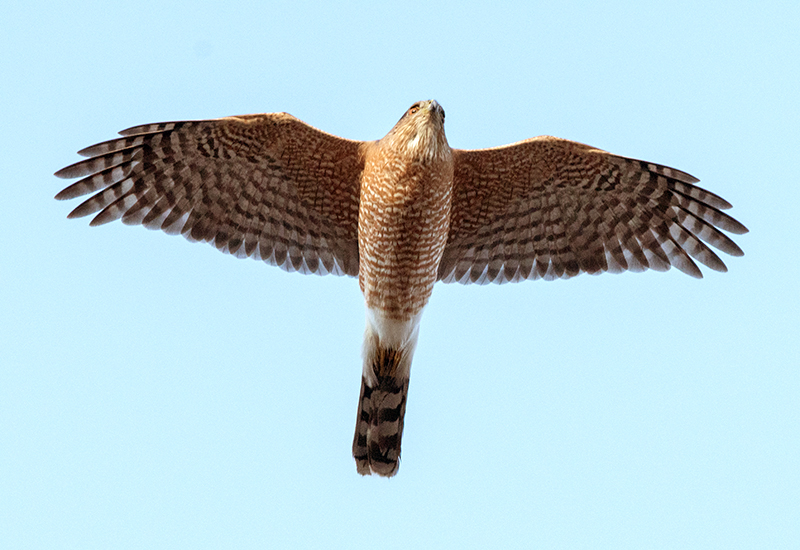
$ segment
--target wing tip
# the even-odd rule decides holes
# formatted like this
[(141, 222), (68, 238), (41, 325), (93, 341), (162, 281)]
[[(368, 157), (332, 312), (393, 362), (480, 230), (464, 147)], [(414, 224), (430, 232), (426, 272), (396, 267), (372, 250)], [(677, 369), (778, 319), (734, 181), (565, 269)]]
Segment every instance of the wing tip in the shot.
[(80, 164), (84, 161), (80, 161), (80, 162), (69, 165), (56, 171), (53, 175), (61, 179), (71, 179), (85, 175), (83, 170), (81, 169)]
[(88, 211), (84, 204), (82, 204), (77, 207), (67, 214), (67, 219), (76, 219), (84, 217), (92, 213)]
[(729, 227), (725, 229), (734, 234), (741, 235), (749, 233), (749, 229), (739, 222), (735, 220), (735, 224), (733, 224)]
[(68, 193), (68, 188), (65, 188), (57, 193), (54, 197), (55, 200), (63, 201), (64, 200), (68, 200), (74, 198), (71, 194), (72, 193)]

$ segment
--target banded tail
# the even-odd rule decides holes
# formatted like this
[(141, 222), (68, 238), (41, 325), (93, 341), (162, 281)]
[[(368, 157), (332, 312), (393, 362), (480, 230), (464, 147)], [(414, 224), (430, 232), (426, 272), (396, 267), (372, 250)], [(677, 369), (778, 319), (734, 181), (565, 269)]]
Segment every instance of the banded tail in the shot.
[(393, 348), (382, 342), (374, 328), (368, 322), (364, 345), (364, 366), (353, 447), (353, 451), (358, 473), (362, 475), (378, 474), (389, 478), (398, 472), (411, 362), (417, 339), (416, 318), (407, 328), (402, 344)]

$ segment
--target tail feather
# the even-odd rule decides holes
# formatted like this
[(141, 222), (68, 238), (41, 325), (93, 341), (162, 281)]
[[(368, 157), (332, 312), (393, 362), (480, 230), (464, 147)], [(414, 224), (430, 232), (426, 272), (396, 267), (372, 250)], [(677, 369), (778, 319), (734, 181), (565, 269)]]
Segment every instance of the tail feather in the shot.
[(409, 381), (408, 369), (399, 368), (404, 361), (403, 353), (386, 349), (374, 354), (371, 368), (373, 377), (362, 376), (361, 392), (353, 446), (353, 455), (356, 461), (358, 473), (363, 475), (376, 474), (388, 477), (395, 475), (399, 466), (404, 418)]

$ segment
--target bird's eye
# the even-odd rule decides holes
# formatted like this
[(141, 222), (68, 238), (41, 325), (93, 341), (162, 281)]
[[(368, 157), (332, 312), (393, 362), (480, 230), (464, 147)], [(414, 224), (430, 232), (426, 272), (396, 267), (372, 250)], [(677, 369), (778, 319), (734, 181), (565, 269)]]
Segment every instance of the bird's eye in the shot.
[(420, 107), (420, 104), (418, 103), (416, 104), (415, 104), (409, 109), (409, 113), (412, 114), (413, 114), (419, 111)]

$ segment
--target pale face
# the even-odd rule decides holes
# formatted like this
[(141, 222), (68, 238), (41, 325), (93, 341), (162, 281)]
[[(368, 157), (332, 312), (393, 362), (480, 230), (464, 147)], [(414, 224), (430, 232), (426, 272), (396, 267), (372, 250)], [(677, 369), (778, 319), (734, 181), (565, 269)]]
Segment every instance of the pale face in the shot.
[(413, 157), (426, 160), (443, 160), (450, 153), (444, 130), (445, 111), (435, 100), (419, 101), (412, 105), (394, 127), (382, 141), (399, 152), (401, 151)]

